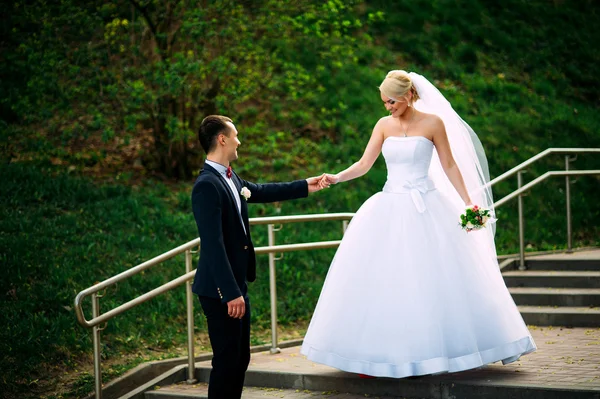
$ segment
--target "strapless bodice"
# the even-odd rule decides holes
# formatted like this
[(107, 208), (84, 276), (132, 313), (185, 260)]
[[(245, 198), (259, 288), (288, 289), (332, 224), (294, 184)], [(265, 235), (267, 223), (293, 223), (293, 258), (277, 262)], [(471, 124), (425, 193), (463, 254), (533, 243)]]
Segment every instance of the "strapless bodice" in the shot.
[(420, 212), (425, 212), (425, 206), (421, 195), (431, 190), (435, 189), (433, 182), (428, 176), (428, 170), (432, 158), (434, 146), (430, 140), (422, 136), (418, 136), (400, 137), (392, 136), (385, 139), (382, 149), (388, 171), (387, 180), (382, 192), (391, 193), (409, 193), (413, 198), (415, 205)]

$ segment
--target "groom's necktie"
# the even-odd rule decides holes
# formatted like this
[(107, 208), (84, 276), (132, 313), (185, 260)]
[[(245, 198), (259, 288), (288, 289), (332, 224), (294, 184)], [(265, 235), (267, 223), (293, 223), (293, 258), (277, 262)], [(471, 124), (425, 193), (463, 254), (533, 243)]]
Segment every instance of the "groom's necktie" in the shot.
[(227, 167), (226, 176), (227, 178), (231, 178), (232, 176), (232, 170), (231, 166), (229, 166)]

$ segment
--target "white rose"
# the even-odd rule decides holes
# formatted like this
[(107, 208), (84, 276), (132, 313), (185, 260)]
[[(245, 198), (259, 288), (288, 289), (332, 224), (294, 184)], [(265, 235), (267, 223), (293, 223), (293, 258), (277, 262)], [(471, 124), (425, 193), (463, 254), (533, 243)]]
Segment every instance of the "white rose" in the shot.
[(251, 192), (247, 187), (243, 187), (241, 190), (240, 194), (244, 197), (245, 200), (248, 200), (251, 196)]
[(469, 221), (466, 225), (466, 228), (471, 229), (475, 228), (474, 227), (474, 225), (470, 222)]

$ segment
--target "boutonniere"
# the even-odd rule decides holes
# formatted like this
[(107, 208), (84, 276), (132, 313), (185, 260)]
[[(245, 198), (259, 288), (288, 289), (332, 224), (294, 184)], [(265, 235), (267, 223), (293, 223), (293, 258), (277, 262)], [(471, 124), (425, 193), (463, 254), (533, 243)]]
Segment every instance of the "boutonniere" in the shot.
[(251, 192), (247, 187), (243, 187), (240, 193), (243, 198), (247, 201), (251, 196)]

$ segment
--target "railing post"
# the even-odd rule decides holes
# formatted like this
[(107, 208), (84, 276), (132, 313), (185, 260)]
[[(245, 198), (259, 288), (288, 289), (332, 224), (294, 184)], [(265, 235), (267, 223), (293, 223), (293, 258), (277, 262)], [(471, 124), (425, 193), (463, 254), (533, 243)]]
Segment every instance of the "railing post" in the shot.
[[(278, 346), (278, 334), (277, 330), (278, 326), (277, 321), (277, 303), (276, 280), (276, 273), (275, 264), (276, 260), (275, 253), (269, 251), (269, 265), (270, 287), (271, 313), (272, 345), (270, 349), (271, 354), (279, 353), (281, 352)], [(272, 224), (268, 224), (268, 246), (275, 246), (275, 226)]]
[[(101, 359), (100, 342), (100, 335), (101, 327), (95, 325), (92, 330), (93, 336), (93, 363), (94, 367), (95, 387), (95, 399), (102, 399), (102, 379), (100, 363)], [(98, 317), (100, 313), (99, 302), (99, 295), (96, 293), (92, 293), (91, 297), (92, 305), (92, 312), (93, 318)]]
[[(523, 207), (523, 198), (524, 194), (519, 194), (518, 199), (518, 206), (519, 240), (519, 270), (526, 270), (525, 262), (524, 257), (525, 248), (524, 243), (524, 230)], [(518, 189), (522, 188), (523, 182), (522, 174), (526, 171), (519, 171), (517, 175), (518, 185)]]
[[(188, 281), (186, 284), (186, 297), (187, 319), (187, 328), (188, 350), (188, 363), (187, 384), (193, 384), (197, 382), (195, 378), (194, 333), (193, 297), (192, 288), (193, 281)], [(192, 271), (192, 253), (190, 249), (185, 251), (185, 260), (186, 274)]]
[[(566, 203), (566, 207), (567, 229), (567, 252), (569, 253), (573, 252), (572, 249), (572, 227), (571, 208), (570, 185), (570, 178), (568, 174), (565, 177), (566, 189), (565, 187)], [(566, 154), (565, 159), (565, 171), (569, 171), (570, 161), (570, 156)]]

